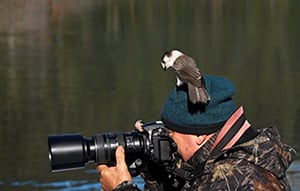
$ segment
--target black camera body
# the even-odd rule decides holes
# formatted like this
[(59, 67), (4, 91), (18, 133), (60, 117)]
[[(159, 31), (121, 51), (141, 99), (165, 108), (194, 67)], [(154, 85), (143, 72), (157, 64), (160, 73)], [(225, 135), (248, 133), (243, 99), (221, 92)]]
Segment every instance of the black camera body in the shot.
[(48, 136), (49, 156), (50, 164), (52, 172), (60, 171), (64, 171), (83, 168), (89, 163), (113, 165), (116, 161), (115, 156), (115, 150), (120, 145), (124, 147), (126, 161), (133, 176), (136, 172), (135, 169), (144, 162), (150, 161), (162, 165), (167, 165), (172, 159), (173, 154), (176, 150), (176, 145), (168, 136), (168, 131), (160, 120), (155, 122), (146, 123), (142, 126), (143, 130), (142, 132), (132, 131), (134, 132), (96, 134), (89, 138), (85, 138), (80, 134), (68, 134), (50, 135)]

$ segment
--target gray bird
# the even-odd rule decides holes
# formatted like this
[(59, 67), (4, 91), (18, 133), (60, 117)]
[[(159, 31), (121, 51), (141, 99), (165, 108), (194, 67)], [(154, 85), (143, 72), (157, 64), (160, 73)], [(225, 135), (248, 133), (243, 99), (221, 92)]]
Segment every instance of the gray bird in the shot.
[(163, 69), (165, 70), (171, 67), (171, 68), (175, 69), (177, 82), (176, 85), (179, 86), (183, 85), (185, 82), (188, 86), (188, 92), (189, 100), (194, 104), (199, 103), (206, 104), (210, 101), (210, 97), (207, 92), (205, 88), (205, 85), (200, 72), (198, 68), (194, 59), (188, 56), (177, 50), (171, 50), (173, 51), (166, 52), (163, 56), (161, 60), (161, 64)]

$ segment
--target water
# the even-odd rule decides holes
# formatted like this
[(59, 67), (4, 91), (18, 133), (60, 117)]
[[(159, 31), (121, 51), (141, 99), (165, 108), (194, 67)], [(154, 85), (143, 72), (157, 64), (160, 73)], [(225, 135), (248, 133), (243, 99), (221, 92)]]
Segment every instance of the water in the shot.
[[(235, 97), (236, 103), (244, 105), (249, 120), (255, 128), (262, 128), (268, 125), (277, 125), (285, 142), (294, 146), (298, 151), (300, 146), (299, 136), (300, 92), (299, 87), (300, 73), (299, 56), (300, 42), (299, 35), (300, 1), (255, 0), (251, 1), (229, 0), (231, 1), (217, 0), (188, 1), (170, 0), (163, 1), (155, 0), (92, 0), (86, 1), (58, 0), (3, 0), (0, 4), (0, 157), (0, 190), (99, 190), (98, 176), (92, 164), (87, 170), (51, 174), (49, 170), (47, 138), (48, 134), (67, 133), (81, 133), (88, 137), (96, 133), (132, 130), (135, 120), (140, 119), (150, 121), (158, 119), (161, 108), (175, 81), (173, 71), (163, 72), (159, 64), (162, 54), (167, 50), (175, 48), (181, 49), (193, 57), (198, 63), (203, 73), (226, 76), (235, 83), (238, 91)], [(288, 174), (294, 190), (299, 190), (299, 163), (295, 161)]]

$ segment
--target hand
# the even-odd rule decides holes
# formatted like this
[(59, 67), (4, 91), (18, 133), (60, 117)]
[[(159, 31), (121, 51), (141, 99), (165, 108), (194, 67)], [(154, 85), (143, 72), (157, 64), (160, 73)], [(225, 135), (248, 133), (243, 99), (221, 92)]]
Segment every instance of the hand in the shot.
[(116, 166), (112, 167), (108, 167), (107, 165), (99, 165), (98, 164), (97, 169), (99, 172), (100, 176), (99, 180), (102, 185), (102, 188), (106, 191), (110, 191), (114, 189), (120, 184), (125, 181), (133, 182), (132, 181), (132, 179), (127, 167), (127, 165), (125, 161), (125, 157), (124, 148), (120, 145), (116, 150), (115, 154), (116, 156), (116, 162), (117, 162)]
[(140, 132), (144, 131), (143, 130), (142, 126), (143, 124), (142, 120), (138, 120), (137, 122), (136, 120), (135, 126), (136, 130)]

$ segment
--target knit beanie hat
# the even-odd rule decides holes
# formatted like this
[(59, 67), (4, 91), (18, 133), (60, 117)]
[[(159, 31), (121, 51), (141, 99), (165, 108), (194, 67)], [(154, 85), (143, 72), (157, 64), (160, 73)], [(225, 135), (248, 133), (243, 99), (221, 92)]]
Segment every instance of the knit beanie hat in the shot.
[(187, 86), (175, 87), (166, 101), (162, 110), (161, 115), (161, 119), (167, 128), (178, 132), (190, 134), (198, 134), (196, 135), (209, 134), (215, 132), (220, 129), (237, 108), (232, 98), (235, 92), (235, 88), (234, 84), (230, 81), (222, 77), (216, 76), (207, 75), (203, 75), (204, 80), (206, 89), (211, 99), (207, 105), (198, 104), (194, 104), (190, 102), (187, 94)]

